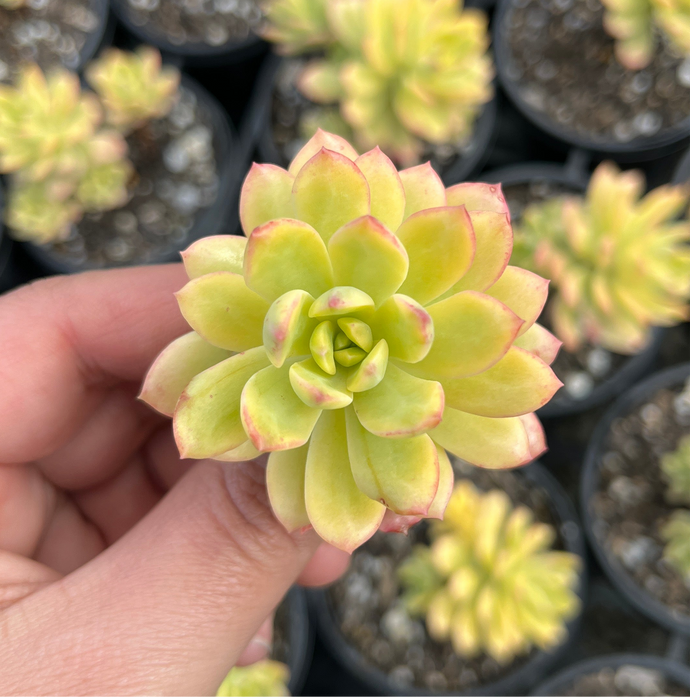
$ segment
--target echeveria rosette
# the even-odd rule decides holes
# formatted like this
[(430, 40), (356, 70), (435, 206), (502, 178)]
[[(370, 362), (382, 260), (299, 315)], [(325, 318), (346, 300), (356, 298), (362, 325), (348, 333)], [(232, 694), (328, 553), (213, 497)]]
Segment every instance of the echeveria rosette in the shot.
[(285, 170), (272, 165), (253, 165), (241, 193), (241, 222), (248, 239), (230, 236), (206, 238), (192, 245), (183, 256), (190, 281), (177, 295), (182, 312), (194, 331), (173, 342), (156, 361), (145, 382), (142, 398), (161, 412), (174, 416), (174, 434), (183, 457), (238, 460), (269, 452), (267, 479), (269, 496), (276, 515), (289, 531), (312, 526), (324, 539), (345, 550), (353, 550), (379, 529), (402, 529), (421, 516), (442, 517), (454, 480), (446, 449), (473, 464), (491, 468), (514, 467), (531, 461), (545, 449), (544, 434), (534, 411), (548, 401), (561, 384), (548, 366), (561, 344), (535, 322), (547, 297), (547, 282), (532, 273), (506, 265), (512, 250), (512, 229), (499, 185), (461, 184), (447, 190), (429, 164), (399, 172), (378, 148), (359, 156), (346, 141), (320, 130)]

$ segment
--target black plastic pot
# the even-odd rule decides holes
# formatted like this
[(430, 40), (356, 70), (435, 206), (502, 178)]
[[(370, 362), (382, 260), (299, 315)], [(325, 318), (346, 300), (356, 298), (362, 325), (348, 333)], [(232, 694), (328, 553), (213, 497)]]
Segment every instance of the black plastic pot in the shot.
[[(441, 693), (419, 688), (412, 688), (395, 683), (384, 673), (371, 665), (345, 638), (340, 631), (327, 591), (317, 590), (309, 592), (311, 610), (320, 636), (333, 656), (363, 689), (363, 694), (398, 695), (506, 695), (523, 694), (543, 678), (550, 669), (569, 652), (581, 621), (579, 615), (568, 624), (568, 640), (552, 652), (538, 651), (513, 673), (500, 680), (466, 692)], [(586, 589), (586, 575), (584, 537), (579, 524), (576, 513), (569, 499), (553, 476), (541, 465), (535, 462), (519, 470), (534, 486), (543, 488), (547, 492), (553, 515), (560, 522), (559, 529), (566, 550), (581, 557), (583, 570), (580, 576), (578, 592), (584, 604)]]
[[(78, 66), (69, 66), (76, 72), (81, 72), (86, 65), (96, 54), (103, 43), (107, 28), (112, 29), (112, 23), (109, 28), (109, 0), (91, 0), (91, 9), (98, 15), (98, 27), (93, 33), (89, 34), (80, 53), (80, 60)], [(109, 40), (113, 39), (108, 30)]]
[(135, 43), (141, 42), (157, 47), (168, 61), (190, 67), (206, 67), (232, 64), (241, 62), (256, 55), (265, 49), (266, 44), (255, 33), (250, 33), (248, 37), (240, 41), (231, 41), (219, 46), (212, 46), (199, 42), (188, 42), (178, 46), (171, 42), (161, 35), (150, 31), (145, 27), (134, 24), (129, 17), (125, 0), (111, 0), (113, 11), (119, 21), (135, 39)]
[(690, 181), (690, 148), (683, 156), (677, 166), (673, 175), (672, 182), (674, 184), (684, 184)]
[(535, 696), (560, 695), (571, 686), (578, 677), (599, 671), (604, 668), (616, 669), (626, 665), (633, 665), (656, 670), (663, 674), (669, 679), (690, 690), (690, 668), (675, 661), (656, 656), (640, 654), (614, 654), (614, 655), (598, 657), (583, 661), (569, 667), (544, 682), (531, 694)]
[(288, 607), (288, 636), (289, 654), (287, 658), (287, 664), (290, 670), (289, 690), (292, 695), (300, 694), (305, 682), (312, 660), (314, 640), (314, 634), (309, 617), (308, 606), (305, 591), (299, 587), (294, 586), (287, 595), (285, 601)]
[(0, 184), (0, 292), (8, 289), (10, 285), (8, 280), (10, 268), (10, 260), (12, 248), (12, 241), (6, 233), (3, 227), (4, 197), (2, 186)]
[[(539, 416), (546, 418), (564, 417), (583, 412), (614, 398), (643, 376), (652, 367), (661, 347), (664, 335), (664, 329), (654, 328), (650, 343), (639, 353), (630, 357), (620, 369), (605, 381), (596, 386), (587, 398), (580, 400), (576, 400), (562, 393), (556, 395), (553, 400), (539, 410)], [(574, 150), (564, 166), (548, 163), (528, 163), (515, 165), (495, 170), (482, 177), (485, 181), (501, 183), (505, 186), (518, 185), (540, 180), (553, 182), (577, 191), (585, 191), (588, 180), (586, 168), (588, 157), (584, 151)]]
[(499, 80), (503, 88), (517, 108), (534, 126), (551, 140), (560, 143), (565, 150), (573, 147), (591, 151), (602, 156), (610, 157), (620, 162), (639, 162), (651, 159), (656, 159), (683, 148), (690, 138), (690, 115), (675, 126), (648, 137), (637, 137), (626, 143), (621, 143), (606, 137), (596, 138), (583, 136), (574, 131), (563, 127), (531, 106), (523, 99), (518, 86), (509, 76), (508, 69), (511, 59), (507, 38), (507, 33), (510, 26), (514, 0), (498, 0), (494, 21), (493, 44), (494, 56)]
[[(174, 248), (154, 259), (149, 263), (167, 263), (179, 261), (179, 253), (193, 242), (203, 237), (235, 232), (239, 184), (246, 171), (246, 151), (239, 146), (234, 130), (225, 113), (214, 97), (210, 94), (195, 81), (183, 74), (181, 83), (196, 95), (198, 102), (202, 104), (210, 117), (213, 129), (213, 137), (218, 167), (219, 186), (217, 198), (212, 205), (200, 211), (188, 236), (178, 248)], [(72, 273), (91, 269), (89, 265), (76, 265), (68, 263), (54, 256), (50, 250), (50, 246), (41, 246), (30, 243), (23, 243), (27, 252), (41, 267), (47, 274)]]
[[(256, 142), (259, 156), (261, 161), (285, 167), (289, 164), (278, 150), (273, 139), (271, 114), (274, 86), (283, 59), (275, 54), (269, 54), (258, 77), (247, 120), (248, 126), (246, 136), (251, 142)], [(478, 172), (488, 157), (494, 140), (497, 112), (496, 97), (485, 105), (476, 122), (472, 140), (469, 151), (442, 175), (444, 182), (448, 186), (465, 180), (474, 173)]]
[(613, 421), (633, 411), (659, 390), (682, 384), (690, 377), (690, 363), (684, 363), (654, 374), (622, 395), (607, 412), (599, 422), (593, 434), (588, 447), (581, 476), (580, 503), (584, 526), (590, 543), (597, 559), (608, 578), (635, 608), (655, 622), (677, 633), (690, 635), (690, 617), (675, 616), (669, 608), (646, 593), (608, 553), (600, 543), (594, 531), (595, 519), (591, 512), (590, 503), (593, 497), (598, 490), (600, 474), (599, 469), (600, 457)]

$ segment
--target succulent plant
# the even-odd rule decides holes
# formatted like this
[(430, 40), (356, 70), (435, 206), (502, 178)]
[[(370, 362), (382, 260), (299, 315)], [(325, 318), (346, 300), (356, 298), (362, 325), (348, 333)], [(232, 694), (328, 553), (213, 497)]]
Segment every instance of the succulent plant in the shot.
[(452, 471), (445, 449), (476, 465), (497, 469), (528, 463), (545, 449), (543, 430), (533, 411), (549, 400), (561, 384), (549, 367), (560, 343), (535, 322), (547, 297), (547, 282), (530, 272), (508, 266), (513, 234), (500, 186), (462, 183), (447, 190), (429, 164), (401, 171), (377, 148), (360, 156), (342, 138), (319, 131), (296, 156), (287, 171), (272, 165), (253, 165), (244, 183), (240, 203), (241, 222), (248, 239), (230, 236), (201, 239), (182, 254), (190, 281), (177, 295), (180, 309), (193, 331), (170, 345), (157, 359), (147, 377), (140, 397), (163, 414), (173, 415), (176, 441), (183, 457), (239, 460), (269, 451), (267, 478), (269, 497), (278, 519), (291, 531), (311, 526), (327, 541), (349, 551), (364, 543), (382, 523), (387, 507), (393, 516), (441, 516), (451, 489)]
[(178, 70), (169, 66), (162, 67), (161, 55), (156, 49), (149, 47), (141, 47), (134, 53), (112, 48), (105, 51), (101, 57), (91, 63), (86, 72), (87, 80), (99, 96), (105, 108), (107, 121), (126, 132), (136, 129), (152, 119), (165, 116), (173, 106), (177, 95), (180, 82), (180, 74)]
[(567, 633), (566, 622), (577, 614), (580, 603), (576, 590), (581, 559), (576, 555), (552, 549), (556, 533), (551, 526), (533, 521), (533, 513), (524, 506), (514, 507), (505, 492), (497, 489), (481, 493), (469, 480), (463, 480), (456, 485), (442, 521), (432, 521), (430, 528), (431, 546), (418, 545), (399, 569), (399, 577), (404, 590), (403, 603), (412, 615), (425, 615), (428, 633), (437, 641), (450, 641), (457, 654), (470, 658), (484, 651), (500, 663), (506, 663), (535, 646), (545, 650), (553, 648), (563, 641)]
[(222, 683), (217, 693), (217, 697), (282, 697), (291, 695), (286, 685), (289, 680), (289, 669), (285, 664), (272, 660), (263, 660), (250, 665), (233, 668)]
[(661, 531), (662, 536), (666, 543), (664, 550), (664, 559), (672, 566), (685, 578), (690, 578), (690, 511), (683, 509), (675, 510)]
[(264, 32), (265, 38), (279, 45), (281, 52), (287, 55), (293, 55), (322, 48), (332, 42), (332, 37), (326, 15), (326, 10), (329, 0), (263, 0), (262, 7), (267, 20)]
[(25, 4), (25, 0), (0, 0), (0, 8), (4, 8), (12, 10), (17, 9)]
[(667, 498), (673, 502), (690, 504), (690, 436), (686, 436), (680, 440), (676, 449), (664, 454), (661, 459), (661, 469), (664, 477), (668, 483), (667, 494)]
[[(461, 10), (456, 0), (323, 0), (319, 2), (275, 1), (268, 6), (269, 27), (266, 37), (278, 43), (285, 53), (296, 53), (314, 46), (305, 43), (306, 27), (318, 24), (319, 30), (314, 33), (315, 44), (326, 49), (325, 57), (309, 62), (299, 80), (299, 88), (308, 99), (320, 104), (339, 104), (342, 117), (352, 127), (358, 144), (366, 149), (377, 145), (397, 161), (409, 164), (418, 160), (425, 143), (452, 143), (468, 136), (479, 110), (492, 96), (493, 67), (488, 52), (487, 18), (480, 11), (472, 9)], [(293, 34), (293, 26), (304, 28), (304, 34)]]
[(649, 341), (651, 327), (672, 325), (687, 319), (690, 290), (690, 223), (677, 221), (677, 217), (688, 203), (688, 188), (683, 186), (661, 186), (641, 198), (645, 179), (637, 169), (621, 173), (613, 163), (602, 163), (593, 174), (585, 197), (567, 197), (528, 207), (516, 236), (516, 254), (513, 262), (550, 278), (556, 292), (551, 309), (553, 329), (568, 350), (576, 350), (585, 340), (622, 354), (636, 353)]

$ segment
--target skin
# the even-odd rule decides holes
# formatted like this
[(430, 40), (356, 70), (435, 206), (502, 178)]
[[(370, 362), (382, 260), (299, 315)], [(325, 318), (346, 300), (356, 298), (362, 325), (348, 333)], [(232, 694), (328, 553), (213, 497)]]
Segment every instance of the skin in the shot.
[(188, 330), (172, 295), (187, 281), (180, 265), (156, 267), (89, 273), (40, 281), (0, 298), (0, 694), (213, 694), (231, 666), (264, 657), (270, 637), (270, 615), (294, 581), (313, 586), (331, 582), (345, 570), (349, 556), (322, 543), (313, 532), (288, 534), (271, 514), (266, 494), (264, 464), (180, 460), (169, 422), (135, 398), (152, 359), (172, 340)]

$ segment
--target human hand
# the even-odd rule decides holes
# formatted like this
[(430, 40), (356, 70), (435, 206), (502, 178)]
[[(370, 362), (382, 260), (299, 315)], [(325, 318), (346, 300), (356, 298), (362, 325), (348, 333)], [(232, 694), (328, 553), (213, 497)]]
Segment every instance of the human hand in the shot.
[(288, 534), (270, 513), (262, 464), (180, 460), (168, 421), (135, 399), (143, 377), (154, 358), (170, 341), (188, 330), (172, 294), (187, 281), (180, 265), (90, 273), (41, 281), (0, 299), (0, 694), (212, 694), (234, 663), (261, 659), (267, 618), (295, 580), (310, 586), (331, 582), (346, 568), (348, 556), (320, 542), (314, 532)]

